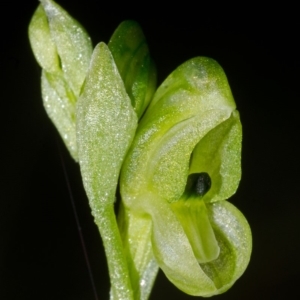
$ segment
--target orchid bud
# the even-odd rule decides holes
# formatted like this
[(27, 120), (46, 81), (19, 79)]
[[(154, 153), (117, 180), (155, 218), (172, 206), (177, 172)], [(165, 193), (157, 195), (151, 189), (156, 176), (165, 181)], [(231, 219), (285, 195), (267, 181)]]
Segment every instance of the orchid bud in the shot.
[(92, 47), (90, 38), (80, 24), (75, 20), (62, 8), (52, 0), (41, 0), (41, 4), (39, 5), (32, 18), (29, 27), (29, 37), (32, 49), (36, 58), (42, 69), (42, 94), (44, 105), (48, 115), (57, 128), (73, 158), (77, 161), (76, 126), (76, 103), (86, 76), (92, 52)]
[(118, 27), (113, 34), (108, 44), (108, 46), (113, 55), (114, 59), (124, 83), (127, 93), (131, 100), (132, 105), (139, 118), (142, 115), (152, 98), (156, 88), (156, 69), (152, 59), (151, 59), (145, 37), (138, 23), (134, 21), (123, 21)]

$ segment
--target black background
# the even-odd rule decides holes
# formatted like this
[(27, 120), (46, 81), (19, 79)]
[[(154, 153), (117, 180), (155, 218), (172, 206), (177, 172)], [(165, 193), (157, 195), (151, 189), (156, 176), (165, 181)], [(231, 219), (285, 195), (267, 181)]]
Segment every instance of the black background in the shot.
[[(81, 3), (61, 0), (60, 4), (88, 30), (94, 45), (100, 41), (107, 41), (119, 23), (125, 19), (133, 19), (139, 22), (144, 31), (153, 58), (157, 65), (159, 83), (181, 63), (194, 56), (208, 56), (217, 60), (225, 70), (240, 113), (243, 126), (242, 179), (238, 192), (230, 199), (244, 214), (251, 225), (253, 236), (253, 253), (248, 269), (230, 290), (215, 299), (295, 299), (300, 295), (298, 287), (300, 263), (299, 190), (299, 111), (299, 46), (295, 45), (299, 37), (299, 24), (294, 14), (295, 8), (286, 5), (263, 8), (255, 5), (232, 6), (220, 7), (214, 2), (211, 8), (201, 2), (195, 7), (186, 2), (177, 7), (173, 4), (164, 13), (160, 6), (144, 3), (137, 5), (126, 3), (121, 8), (117, 3), (87, 0)], [(0, 298), (5, 300), (24, 299), (54, 299), (91, 300), (95, 299), (89, 277), (61, 162), (61, 155), (66, 167), (86, 244), (99, 299), (108, 299), (109, 285), (106, 263), (100, 238), (92, 219), (80, 178), (78, 167), (71, 159), (43, 108), (40, 92), (40, 69), (33, 56), (28, 42), (27, 29), (31, 17), (37, 5), (35, 0), (4, 3), (2, 8), (1, 31), (1, 134), (0, 245)], [(150, 299), (193, 299), (174, 288), (160, 272)]]

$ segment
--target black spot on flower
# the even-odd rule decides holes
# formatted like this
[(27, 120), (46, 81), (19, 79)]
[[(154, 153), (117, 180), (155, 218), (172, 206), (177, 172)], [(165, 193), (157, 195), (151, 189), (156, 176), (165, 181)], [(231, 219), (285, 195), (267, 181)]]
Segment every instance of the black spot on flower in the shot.
[(210, 190), (211, 186), (211, 179), (208, 173), (205, 172), (190, 174), (188, 178), (184, 194), (186, 199), (192, 196), (201, 197), (203, 196)]
[(208, 173), (202, 172), (203, 173), (199, 173), (198, 176), (197, 180), (195, 182), (194, 186), (194, 190), (198, 196), (203, 196), (210, 190), (211, 184), (211, 179)]

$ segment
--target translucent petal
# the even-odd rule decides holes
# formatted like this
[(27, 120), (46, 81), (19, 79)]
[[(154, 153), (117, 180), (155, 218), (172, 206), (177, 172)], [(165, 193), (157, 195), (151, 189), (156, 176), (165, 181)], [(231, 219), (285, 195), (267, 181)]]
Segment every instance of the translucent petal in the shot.
[(189, 174), (196, 173), (205, 172), (209, 174), (212, 182), (211, 188), (204, 197), (204, 201), (209, 202), (223, 200), (227, 199), (235, 193), (239, 183), (241, 175), (241, 150), (242, 130), (238, 112), (234, 111), (230, 117), (207, 133), (200, 141), (193, 151), (191, 160)]
[(218, 293), (224, 292), (233, 285), (236, 280), (243, 274), (249, 262), (252, 249), (252, 240), (251, 231), (248, 222), (240, 211), (233, 205), (226, 201), (220, 201), (211, 204), (207, 204), (208, 213), (218, 241), (221, 250), (220, 255), (217, 260), (204, 264), (200, 264), (203, 270), (213, 281), (218, 289)]
[(203, 272), (198, 263), (188, 239), (179, 221), (172, 210), (170, 204), (155, 196), (149, 194), (144, 196), (145, 202), (144, 210), (150, 214), (153, 226), (152, 237), (152, 244), (155, 257), (160, 267), (171, 282), (183, 291), (191, 295), (197, 295), (206, 296), (216, 292), (216, 288), (214, 284), (207, 275)]

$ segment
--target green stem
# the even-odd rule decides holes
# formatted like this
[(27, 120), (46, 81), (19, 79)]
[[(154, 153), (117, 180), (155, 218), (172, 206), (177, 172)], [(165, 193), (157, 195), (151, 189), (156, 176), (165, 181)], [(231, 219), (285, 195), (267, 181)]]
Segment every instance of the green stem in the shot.
[(100, 212), (98, 211), (95, 217), (95, 221), (99, 229), (102, 238), (107, 259), (111, 285), (110, 299), (133, 300), (133, 293), (130, 281), (127, 264), (123, 250), (123, 247), (117, 223), (113, 207), (112, 205), (107, 205)]

